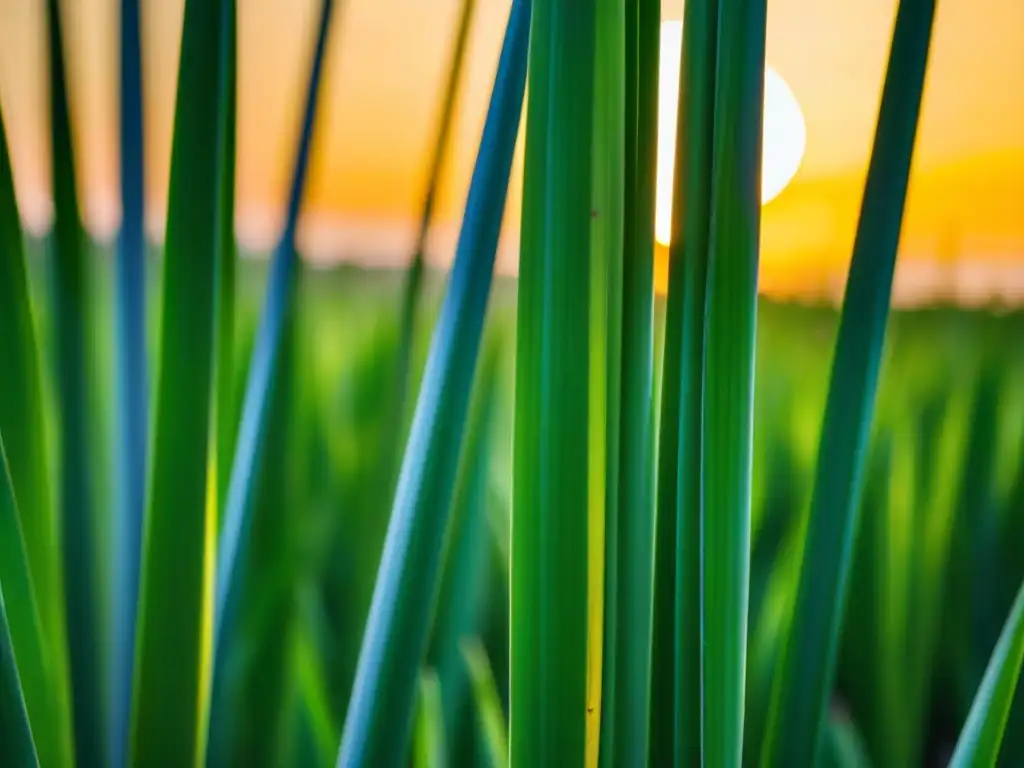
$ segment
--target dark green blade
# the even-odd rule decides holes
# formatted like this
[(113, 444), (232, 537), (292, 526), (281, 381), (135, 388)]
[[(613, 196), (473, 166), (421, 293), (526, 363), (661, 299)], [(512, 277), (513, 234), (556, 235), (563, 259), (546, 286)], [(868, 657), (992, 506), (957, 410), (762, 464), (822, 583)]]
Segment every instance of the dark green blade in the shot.
[[(45, 648), (31, 582), (18, 515), (2, 439), (0, 439), (0, 762), (14, 766), (35, 766), (39, 764), (30, 721), (29, 709), (23, 692), (22, 679), (26, 680), (30, 695), (36, 697), (33, 707), (37, 730), (42, 738), (60, 738), (55, 726), (58, 712), (45, 660)], [(4, 589), (12, 599), (13, 618), (9, 620), (4, 598)], [(16, 633), (21, 635), (16, 646), (13, 638)], [(20, 664), (16, 661), (16, 650), (22, 660)]]
[[(12, 602), (10, 631), (20, 656), (28, 712), (40, 741), (41, 758), (46, 765), (71, 766), (72, 760), (66, 639), (56, 531), (51, 514), (39, 366), (22, 235), (3, 118), (0, 112), (0, 329), (0, 357), (8, 362), (0, 382), (0, 434), (8, 455), (7, 466), (11, 485), (19, 500), (17, 508), (12, 504), (0, 520), (4, 551), (0, 559), (0, 577)], [(24, 563), (14, 551), (24, 546)]]
[(525, 84), (530, 5), (526, 0), (514, 0), (469, 194), (453, 270), (433, 339), (401, 472), (363, 641), (337, 763), (339, 767), (399, 765), (406, 758), (418, 668), (425, 651), (469, 404), (469, 400), (491, 284), (496, 250), (520, 118)]
[(838, 641), (857, 524), (864, 459), (873, 412), (904, 205), (920, 107), (935, 8), (935, 0), (902, 0), (897, 14), (889, 62), (832, 367), (832, 376), (821, 436), (813, 496), (791, 629), (774, 687), (773, 703), (762, 761), (765, 766), (809, 766), (813, 763), (831, 692)]
[(148, 514), (145, 524), (135, 666), (130, 761), (135, 767), (162, 764), (194, 766), (203, 762), (212, 606), (209, 594), (213, 563), (215, 525), (208, 473), (212, 409), (217, 261), (220, 251), (221, 143), (216, 141), (226, 107), (221, 72), (227, 40), (227, 3), (186, 0), (177, 94), (163, 274), (162, 317)]
[(145, 186), (142, 77), (139, 0), (120, 0), (120, 122), (122, 223), (117, 246), (115, 279), (117, 436), (117, 487), (113, 542), (113, 628), (110, 649), (110, 717), (109, 746), (112, 765), (121, 768), (126, 760), (131, 702), (132, 671), (147, 474), (149, 377), (146, 343), (147, 311), (145, 268)]
[(237, 1), (228, 2), (228, 42), (224, 51), (225, 65), (222, 71), (224, 94), (224, 108), (221, 113), (219, 140), (221, 144), (219, 249), (217, 280), (215, 383), (216, 459), (218, 532), (223, 521), (221, 516), (225, 507), (237, 436), (235, 392), (236, 252), (234, 222), (235, 212), (237, 105)]
[(1024, 655), (1024, 584), (1022, 584), (990, 661), (950, 762), (950, 768), (991, 768), (996, 764), (1003, 735), (1017, 688)]
[(58, 424), (59, 508), (73, 716), (76, 764), (84, 768), (106, 764), (106, 698), (103, 693), (102, 618), (99, 611), (99, 578), (93, 501), (91, 436), (97, 425), (90, 385), (90, 359), (87, 341), (91, 316), (85, 246), (76, 188), (76, 173), (72, 142), (59, 0), (48, 0), (47, 6), (54, 226), (51, 259), (51, 306), (54, 324), (54, 366), (57, 378)]
[(658, 499), (657, 621), (655, 683), (657, 716), (651, 742), (652, 760), (671, 760), (688, 765), (701, 764), (701, 638), (700, 634), (701, 546), (701, 435), (703, 391), (705, 294), (709, 253), (714, 105), (718, 18), (718, 0), (694, 0), (685, 6), (678, 106), (667, 310)]
[(0, 588), (0, 760), (13, 768), (28, 768), (39, 764), (25, 703), (22, 692), (18, 668), (9, 629), (2, 588)]
[(706, 296), (704, 392), (702, 446), (702, 702), (702, 744), (704, 765), (737, 768), (742, 760), (749, 581), (751, 477), (754, 375), (759, 248), (766, 0), (721, 0), (715, 80), (712, 204)]
[[(609, 313), (609, 323), (621, 322), (620, 353), (609, 352), (609, 365), (620, 367), (620, 413), (609, 412), (609, 421), (619, 420), (617, 451), (609, 437), (609, 460), (618, 461), (618, 496), (614, 507), (610, 501), (605, 525), (616, 527), (616, 573), (606, 566), (606, 583), (615, 585), (616, 650), (614, 668), (605, 666), (605, 685), (611, 684), (613, 695), (606, 707), (613, 721), (614, 739), (610, 765), (642, 765), (648, 748), (654, 552), (654, 425), (652, 417), (654, 351), (653, 280), (654, 258), (653, 235), (660, 27), (660, 0), (625, 1), (625, 83), (624, 168), (625, 185), (621, 277), (621, 311)], [(609, 279), (614, 286), (616, 274)]]
[(453, 750), (452, 760), (462, 757), (455, 751), (466, 740), (462, 738), (472, 720), (465, 715), (469, 704), (469, 678), (460, 647), (461, 639), (477, 634), (488, 596), (493, 550), (490, 544), (490, 507), (487, 496), (487, 484), (494, 453), (492, 434), (495, 430), (498, 364), (506, 350), (502, 338), (485, 329), (481, 359), (474, 384), (455, 493), (452, 503), (452, 518), (437, 605), (433, 622), (431, 645), (427, 654), (427, 663), (436, 669), (442, 694), (446, 744)]
[[(402, 449), (402, 422), (406, 412), (408, 390), (410, 386), (410, 368), (415, 332), (415, 324), (421, 306), (426, 241), (432, 224), (437, 193), (445, 166), (461, 76), (463, 71), (470, 30), (475, 13), (477, 0), (462, 0), (456, 30), (455, 40), (427, 177), (427, 182), (411, 264), (406, 274), (399, 329), (399, 335), (395, 366), (395, 393), (385, 433), (394, 439), (394, 463), (400, 462)], [(392, 476), (386, 478), (390, 490), (396, 468), (386, 466)]]

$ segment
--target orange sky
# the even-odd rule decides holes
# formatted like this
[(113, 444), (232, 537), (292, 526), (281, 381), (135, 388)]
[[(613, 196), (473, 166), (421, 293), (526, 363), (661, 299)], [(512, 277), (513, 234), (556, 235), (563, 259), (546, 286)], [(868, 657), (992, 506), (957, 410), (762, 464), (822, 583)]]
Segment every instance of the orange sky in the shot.
[[(1024, 283), (1024, 94), (1024, 3), (1020, 0), (940, 0), (899, 266), (903, 293), (950, 278), (933, 263), (960, 259), (957, 277), (962, 292)], [(420, 199), (458, 0), (342, 0), (333, 30), (304, 229), (306, 248), (317, 258), (342, 253), (396, 263), (406, 255)], [(807, 121), (807, 152), (792, 184), (763, 210), (762, 287), (776, 293), (829, 290), (841, 284), (851, 246), (897, 0), (770, 0), (767, 62), (790, 84)], [(285, 192), (318, 0), (240, 0), (238, 234), (249, 245), (266, 245), (275, 233)], [(93, 232), (108, 234), (117, 222), (116, 49), (116, 0), (64, 0), (81, 194)], [(0, 96), (14, 154), (15, 175), (24, 216), (38, 227), (48, 216), (43, 70), (43, 0), (0, 0)], [(448, 257), (462, 207), (510, 0), (480, 0), (439, 219), (434, 258), (441, 263)], [(153, 205), (152, 230), (159, 231), (167, 177), (182, 0), (143, 0), (148, 184)], [(520, 183), (514, 180), (502, 264), (514, 268)], [(681, 18), (682, 0), (665, 0), (665, 18)]]

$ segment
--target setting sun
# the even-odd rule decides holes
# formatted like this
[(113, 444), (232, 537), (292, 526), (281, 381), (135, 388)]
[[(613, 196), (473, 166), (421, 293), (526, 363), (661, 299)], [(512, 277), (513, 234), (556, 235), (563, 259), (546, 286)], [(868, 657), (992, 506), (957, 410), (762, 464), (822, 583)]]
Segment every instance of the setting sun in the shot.
[[(770, 68), (766, 67), (762, 175), (762, 203), (766, 203), (782, 192), (798, 170), (806, 145), (806, 126), (800, 107), (792, 91), (783, 78)], [(655, 231), (657, 242), (668, 246), (672, 237), (671, 215), (673, 192), (673, 176), (682, 36), (682, 21), (670, 20), (662, 23), (659, 82), (658, 152)]]

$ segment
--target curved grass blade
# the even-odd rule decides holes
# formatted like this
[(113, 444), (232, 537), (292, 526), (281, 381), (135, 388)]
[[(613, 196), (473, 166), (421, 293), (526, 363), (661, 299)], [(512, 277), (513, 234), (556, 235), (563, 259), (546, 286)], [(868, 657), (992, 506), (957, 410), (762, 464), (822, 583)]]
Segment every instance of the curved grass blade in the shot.
[[(452, 504), (452, 518), (437, 605), (433, 621), (431, 645), (427, 655), (427, 663), (435, 668), (441, 686), (446, 742), (454, 751), (461, 742), (460, 737), (468, 720), (465, 716), (469, 683), (460, 648), (460, 640), (476, 632), (486, 600), (492, 553), (490, 539), (487, 485), (493, 452), (492, 445), (497, 394), (496, 380), (500, 357), (505, 348), (500, 337), (486, 329), (481, 358), (473, 388), (458, 477)], [(461, 755), (453, 754), (452, 759), (457, 760)]]
[(132, 670), (147, 472), (148, 429), (148, 366), (146, 346), (145, 218), (145, 183), (139, 0), (122, 0), (120, 24), (120, 108), (122, 221), (117, 250), (115, 280), (117, 395), (117, 495), (114, 526), (114, 624), (109, 663), (111, 728), (109, 737), (112, 765), (118, 768), (125, 766), (131, 703)]
[(444, 768), (448, 763), (444, 734), (444, 723), (441, 686), (435, 671), (427, 669), (420, 674), (419, 683), (419, 699), (413, 762), (414, 768)]
[(495, 681), (485, 650), (478, 640), (466, 640), (461, 643), (462, 654), (468, 669), (475, 701), (475, 708), (480, 726), (485, 752), (491, 768), (506, 768), (509, 764), (507, 732)]
[[(436, 196), (444, 168), (462, 71), (477, 0), (462, 0), (453, 51), (427, 178), (427, 185), (411, 264), (406, 274), (395, 366), (395, 398), (391, 410), (388, 434), (395, 437), (395, 462), (401, 458), (401, 421), (405, 414), (416, 319), (421, 301), (426, 241), (433, 218)], [(388, 477), (389, 486), (394, 479)]]
[[(2, 440), (0, 437), (0, 587), (0, 664), (0, 761), (21, 765), (38, 765), (38, 759), (32, 735), (33, 725), (40, 738), (58, 739), (57, 743), (45, 748), (43, 754), (56, 760), (54, 748), (59, 746), (58, 715), (57, 700), (46, 659), (46, 649), (25, 554), (23, 538)], [(4, 589), (8, 596), (10, 609), (5, 608)], [(20, 664), (15, 661), (16, 651), (21, 660)]]
[(225, 63), (223, 67), (224, 109), (221, 114), (220, 133), (222, 170), (220, 180), (219, 253), (217, 279), (215, 390), (214, 408), (216, 428), (216, 474), (218, 497), (218, 516), (226, 503), (236, 439), (235, 376), (235, 288), (236, 257), (234, 225), (236, 166), (237, 70), (237, 1), (231, 0), (228, 4), (228, 42), (224, 51)]
[(591, 512), (589, 523), (590, 574), (588, 663), (589, 673), (588, 711), (598, 711), (599, 739), (588, 740), (605, 762), (615, 757), (615, 695), (618, 623), (617, 612), (618, 569), (620, 400), (622, 331), (625, 155), (625, 3), (620, 0), (599, 0), (596, 4), (594, 111), (592, 127), (593, 176), (591, 234), (590, 377), (589, 430)]
[(766, 0), (721, 0), (715, 80), (712, 205), (706, 294), (705, 355), (702, 449), (702, 746), (704, 765), (739, 767), (742, 758), (750, 557), (750, 519), (753, 406), (760, 215), (760, 187), (766, 23)]
[(51, 305), (55, 327), (55, 368), (57, 377), (59, 444), (59, 505), (66, 616), (71, 676), (71, 690), (76, 762), (79, 766), (101, 766), (106, 762), (105, 725), (106, 697), (102, 694), (104, 661), (101, 651), (101, 626), (99, 580), (92, 487), (90, 436), (95, 426), (90, 391), (88, 336), (91, 316), (84, 236), (77, 197), (75, 164), (72, 144), (61, 14), (58, 0), (47, 0), (47, 15), (54, 212), (53, 251), (51, 257), (52, 295)]
[(675, 149), (675, 165), (666, 331), (658, 499), (657, 631), (654, 642), (659, 650), (653, 684), (659, 695), (655, 711), (659, 712), (652, 738), (652, 760), (673, 760), (678, 764), (699, 765), (701, 761), (701, 442), (704, 364), (704, 322), (709, 249), (718, 11), (718, 0), (694, 0), (685, 5)]
[(145, 524), (135, 664), (130, 763), (139, 767), (157, 764), (198, 765), (205, 753), (205, 713), (209, 664), (210, 603), (208, 593), (214, 534), (208, 472), (209, 467), (215, 334), (216, 274), (220, 245), (220, 142), (215, 141), (226, 105), (220, 73), (228, 40), (226, 0), (219, 3), (186, 0), (175, 116), (163, 278), (162, 317), (149, 507)]
[(14, 649), (9, 630), (2, 586), (0, 584), (0, 760), (14, 768), (26, 768), (40, 765), (36, 751), (22, 690)]
[(861, 480), (877, 385), (901, 223), (922, 95), (935, 7), (935, 0), (902, 0), (897, 14), (889, 62), (836, 345), (799, 582), (790, 633), (776, 681), (763, 758), (764, 766), (812, 766), (834, 677), (835, 659), (858, 519)]
[[(11, 506), (0, 515), (0, 577), (12, 602), (10, 629), (22, 663), (28, 711), (40, 743), (41, 758), (46, 765), (71, 766), (72, 756), (63, 602), (55, 525), (51, 515), (39, 369), (23, 242), (3, 119), (0, 111), (0, 329), (0, 358), (8, 362), (0, 381), (0, 435), (8, 453), (4, 475), (11, 485)], [(24, 562), (17, 552), (24, 545)], [(15, 494), (20, 501), (16, 508), (12, 501)]]
[(284, 231), (274, 254), (264, 307), (251, 358), (234, 461), (218, 551), (216, 589), (214, 645), (214, 689), (218, 686), (224, 660), (222, 650), (228, 646), (234, 628), (236, 603), (244, 580), (245, 558), (251, 524), (251, 511), (255, 471), (263, 446), (271, 391), (275, 377), (284, 326), (294, 288), (297, 257), (295, 242), (298, 219), (304, 192), (327, 38), (335, 0), (323, 0), (307, 90), (307, 97), (289, 197)]
[(361, 651), (337, 762), (338, 766), (397, 765), (407, 757), (408, 732), (413, 708), (417, 670), (425, 650), (471, 390), (493, 272), (494, 261), (522, 108), (531, 4), (526, 0), (514, 0), (472, 181), (452, 274), (434, 335), (401, 472)]
[(1024, 656), (1024, 584), (1022, 584), (993, 653), (950, 762), (950, 768), (989, 768), (995, 766), (1017, 687)]

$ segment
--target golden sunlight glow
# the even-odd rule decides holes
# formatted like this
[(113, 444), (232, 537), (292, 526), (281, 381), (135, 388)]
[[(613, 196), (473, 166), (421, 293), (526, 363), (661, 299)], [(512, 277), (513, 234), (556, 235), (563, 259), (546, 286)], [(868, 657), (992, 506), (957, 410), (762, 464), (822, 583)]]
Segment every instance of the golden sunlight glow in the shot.
[[(767, 203), (782, 192), (797, 172), (806, 147), (806, 126), (800, 107), (792, 91), (780, 75), (770, 68), (766, 68), (763, 138), (762, 183), (762, 203)], [(682, 36), (682, 21), (670, 20), (662, 23), (659, 81), (658, 130), (655, 235), (660, 244), (669, 245), (672, 234), (673, 173), (675, 161), (675, 144)]]

